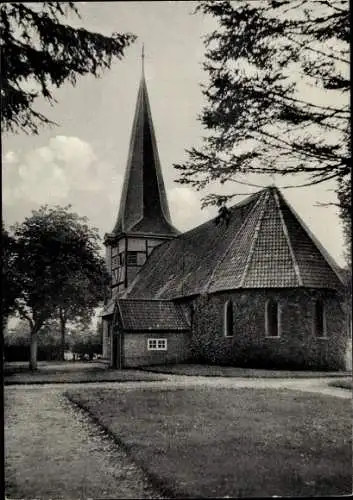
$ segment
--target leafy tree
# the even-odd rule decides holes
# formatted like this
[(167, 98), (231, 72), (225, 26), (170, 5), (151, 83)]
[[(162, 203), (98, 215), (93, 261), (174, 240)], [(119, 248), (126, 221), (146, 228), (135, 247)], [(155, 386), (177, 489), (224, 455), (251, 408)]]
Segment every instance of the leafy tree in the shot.
[[(73, 311), (76, 306), (80, 316), (85, 311), (88, 316), (92, 311), (92, 306), (94, 302), (98, 305), (105, 285), (105, 275), (103, 259), (99, 254), (99, 238), (97, 230), (87, 225), (87, 219), (69, 211), (70, 207), (53, 207), (43, 206), (20, 224), (16, 224), (13, 228), (17, 251), (15, 262), (21, 288), (21, 297), (16, 299), (16, 309), (21, 318), (28, 321), (30, 328), (31, 345), (30, 368), (35, 370), (37, 366), (37, 353), (38, 333), (48, 321), (58, 317), (58, 311), (62, 313), (61, 333), (66, 320), (74, 315)], [(78, 280), (82, 277), (85, 281), (83, 283), (83, 291), (79, 290)], [(86, 290), (97, 286), (97, 290)]]
[(99, 77), (105, 69), (110, 68), (114, 58), (122, 59), (125, 49), (135, 40), (136, 36), (129, 33), (121, 34), (113, 33), (110, 37), (81, 28), (76, 28), (64, 23), (69, 14), (80, 15), (75, 2), (6, 2), (1, 5), (0, 15), (2, 83), (1, 88), (2, 110), (1, 121), (3, 130), (16, 131), (21, 130), (32, 133), (38, 133), (38, 126), (42, 124), (54, 124), (48, 118), (34, 109), (33, 104), (37, 97), (42, 96), (52, 105), (55, 101), (52, 88), (62, 86), (66, 81), (75, 86), (78, 76), (89, 74)]
[(60, 326), (61, 338), (61, 353), (60, 358), (64, 360), (65, 343), (66, 335), (66, 327), (68, 321), (75, 323), (79, 321), (87, 322), (93, 316), (95, 308), (102, 302), (103, 302), (108, 291), (108, 287), (110, 280), (104, 261), (101, 257), (96, 256), (96, 261), (90, 270), (81, 269), (71, 276), (69, 276), (64, 280), (60, 289), (60, 298), (58, 299), (59, 305), (57, 311)]
[(16, 299), (20, 294), (20, 290), (15, 265), (15, 240), (4, 227), (2, 222), (2, 263), (1, 267), (2, 273), (2, 310), (1, 312), (2, 316), (3, 332), (6, 328), (8, 317), (14, 312), (15, 308)]
[[(24, 361), (28, 360), (28, 356), (30, 349), (30, 340), (28, 328), (28, 322), (22, 320), (14, 327), (10, 329), (5, 333), (4, 344), (5, 359), (8, 361)], [(44, 360), (48, 361), (53, 360), (58, 360), (60, 355), (60, 330), (57, 321), (50, 320), (45, 323), (42, 328), (38, 337), (38, 360)]]
[(94, 354), (102, 354), (102, 336), (99, 330), (95, 331), (90, 327), (86, 325), (82, 325), (81, 328), (76, 329), (72, 336), (72, 345), (71, 349), (75, 355), (79, 355), (81, 357), (88, 356), (91, 361)]
[(339, 203), (338, 204), (340, 216), (342, 221), (345, 240), (345, 254), (347, 265), (351, 270), (352, 264), (352, 257), (351, 253), (352, 249), (352, 240), (351, 242), (352, 235), (351, 226), (352, 222), (351, 213), (351, 180), (349, 176), (339, 181), (338, 196)]
[[(306, 179), (302, 185), (310, 185), (336, 178), (340, 204), (346, 201), (343, 211), (350, 216), (351, 201), (345, 194), (351, 175), (349, 121), (350, 114), (348, 101), (349, 83), (349, 10), (347, 0), (289, 0), (233, 1), (223, 0), (218, 2), (205, 1), (199, 2), (196, 11), (214, 18), (217, 28), (205, 38), (206, 51), (204, 67), (209, 76), (209, 83), (202, 89), (207, 102), (199, 118), (207, 131), (202, 148), (189, 150), (186, 163), (175, 165), (180, 174), (179, 181), (201, 189), (213, 182), (248, 184), (242, 179), (241, 174), (304, 174)], [(211, 194), (202, 199), (204, 204), (217, 204), (221, 206), (237, 194), (233, 192), (223, 196)], [(320, 93), (325, 96), (325, 103), (316, 99)]]

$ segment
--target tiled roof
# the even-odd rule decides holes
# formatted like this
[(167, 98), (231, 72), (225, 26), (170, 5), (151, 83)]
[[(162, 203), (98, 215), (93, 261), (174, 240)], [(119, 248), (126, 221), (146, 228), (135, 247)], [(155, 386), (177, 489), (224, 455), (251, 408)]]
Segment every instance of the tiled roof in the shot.
[(256, 200), (256, 196), (252, 196), (242, 203), (232, 208), (228, 227), (225, 223), (216, 224), (214, 219), (155, 248), (144, 266), (140, 271), (127, 294), (132, 297), (150, 297), (167, 299), (202, 293), (207, 284), (215, 265), (222, 257), (225, 250), (239, 230), (242, 224), (251, 210)]
[(291, 245), (299, 268), (303, 286), (310, 287), (325, 287), (324, 284), (329, 288), (336, 288), (341, 285), (342, 281), (339, 268), (335, 261), (328, 253), (295, 211), (286, 201), (279, 191), (278, 193), (279, 205), (286, 226), (290, 235)]
[(112, 234), (115, 235), (124, 232), (128, 232), (174, 236), (180, 233), (171, 224), (169, 209), (161, 169), (149, 102), (145, 79), (143, 74), (141, 81), (137, 101), (130, 142), (127, 166), (124, 181), (118, 217)]
[(282, 196), (278, 188), (270, 187), (258, 192), (230, 209), (231, 215), (228, 226), (224, 223), (218, 225), (212, 220), (156, 248), (127, 291), (125, 296), (134, 297), (173, 299), (205, 292), (213, 292), (236, 288), (306, 287), (338, 289), (341, 284), (337, 266)]
[(184, 313), (182, 306), (171, 301), (161, 300), (141, 300), (119, 299), (117, 301), (123, 328), (129, 331), (162, 330), (183, 331), (188, 330), (190, 326)]
[(276, 203), (276, 193), (269, 190), (264, 190), (260, 194), (256, 205), (236, 238), (234, 238), (226, 251), (222, 260), (215, 268), (212, 279), (208, 287), (209, 293), (224, 289), (239, 288), (290, 287), (300, 286), (300, 280), (296, 267), (295, 259), (292, 253), (286, 230), (283, 224), (281, 213)]

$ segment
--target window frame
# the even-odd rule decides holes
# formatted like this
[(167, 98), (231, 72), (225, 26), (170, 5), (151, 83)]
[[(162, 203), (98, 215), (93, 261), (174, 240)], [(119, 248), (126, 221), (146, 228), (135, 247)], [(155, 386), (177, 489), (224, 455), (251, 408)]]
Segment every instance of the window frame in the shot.
[[(231, 301), (230, 299), (225, 302), (224, 306), (223, 317), (223, 334), (225, 338), (230, 338), (234, 337), (234, 321), (233, 306), (232, 299)], [(229, 309), (231, 311), (231, 315), (229, 319), (228, 313)], [(229, 323), (231, 322), (231, 328), (229, 328)], [(231, 334), (229, 334), (229, 330), (231, 330)], [(231, 321), (230, 320), (231, 317)]]
[[(167, 351), (168, 349), (168, 345), (167, 338), (148, 338), (147, 341), (147, 350), (150, 351)], [(151, 345), (154, 344), (154, 346)]]
[[(312, 326), (313, 334), (316, 339), (326, 339), (328, 338), (327, 333), (326, 310), (325, 303), (322, 299), (315, 299), (313, 303), (312, 310), (313, 308), (312, 315)], [(320, 303), (322, 308), (322, 335), (318, 335), (317, 332), (317, 317), (316, 308), (318, 303)]]
[[(265, 334), (266, 338), (275, 339), (277, 339), (281, 337), (282, 331), (282, 320), (281, 322), (282, 309), (281, 305), (279, 301), (272, 298), (270, 298), (266, 300), (265, 305)], [(269, 311), (269, 306), (271, 302), (275, 304), (277, 308), (277, 335), (271, 335), (270, 332)]]

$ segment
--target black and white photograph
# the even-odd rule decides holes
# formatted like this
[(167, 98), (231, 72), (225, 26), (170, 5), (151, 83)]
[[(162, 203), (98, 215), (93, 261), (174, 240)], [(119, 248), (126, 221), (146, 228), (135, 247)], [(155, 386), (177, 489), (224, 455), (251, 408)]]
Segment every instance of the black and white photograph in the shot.
[(351, 242), (350, 15), (348, 0), (264, 0), (126, 1), (8, 2), (1, 3), (2, 285), (3, 496), (7, 500), (93, 500), (130, 499), (323, 497), (352, 495), (352, 265)]

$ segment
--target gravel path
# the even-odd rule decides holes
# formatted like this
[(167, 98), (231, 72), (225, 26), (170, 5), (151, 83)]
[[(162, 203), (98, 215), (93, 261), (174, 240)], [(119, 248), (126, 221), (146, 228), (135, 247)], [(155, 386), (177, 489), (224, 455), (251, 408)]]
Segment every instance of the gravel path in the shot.
[[(6, 490), (9, 499), (56, 499), (75, 500), (93, 498), (162, 498), (152, 487), (144, 474), (114, 442), (80, 410), (73, 408), (63, 394), (66, 389), (82, 388), (82, 384), (52, 384), (48, 385), (5, 386), (5, 436)], [(280, 389), (285, 388), (351, 399), (351, 391), (328, 386), (329, 379), (260, 379), (180, 376), (172, 375), (163, 381), (114, 383), (91, 383), (86, 385), (87, 389), (94, 387), (115, 388), (119, 390), (131, 390), (137, 387), (173, 389), (198, 386), (209, 387), (239, 387)]]
[[(165, 375), (165, 379), (156, 381), (105, 382), (93, 382), (86, 384), (86, 388), (95, 387), (114, 388), (119, 390), (141, 388), (183, 388), (199, 386), (210, 387), (239, 388), (260, 388), (279, 389), (283, 388), (309, 392), (319, 393), (325, 395), (347, 399), (352, 399), (352, 392), (348, 390), (335, 387), (331, 387), (327, 384), (335, 379), (329, 377), (301, 379), (279, 378), (253, 379), (246, 377), (242, 378), (222, 377), (193, 376), (175, 375)], [(40, 386), (44, 391), (57, 390), (63, 392), (68, 389), (82, 388), (84, 384), (80, 383), (61, 384), (51, 383), (52, 384), (6, 386), (5, 391), (15, 390), (16, 387), (28, 390), (37, 390)]]
[(56, 499), (75, 500), (93, 498), (136, 498), (140, 499), (161, 498), (152, 488), (144, 474), (129, 458), (124, 451), (118, 448), (111, 439), (82, 412), (74, 408), (62, 394), (62, 390), (49, 387), (32, 389), (20, 387), (5, 390), (5, 460), (6, 494), (9, 499)]

